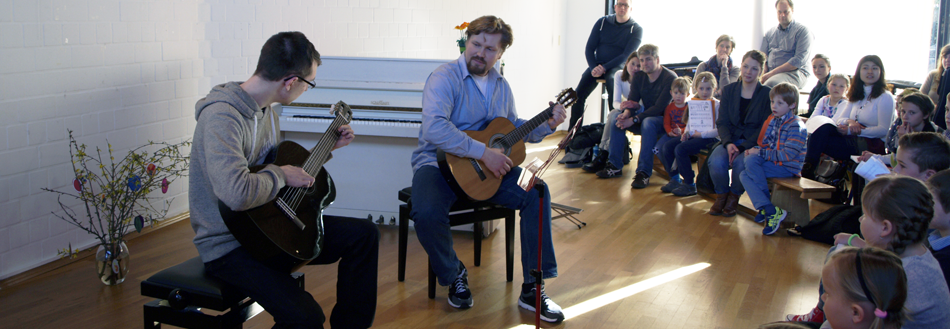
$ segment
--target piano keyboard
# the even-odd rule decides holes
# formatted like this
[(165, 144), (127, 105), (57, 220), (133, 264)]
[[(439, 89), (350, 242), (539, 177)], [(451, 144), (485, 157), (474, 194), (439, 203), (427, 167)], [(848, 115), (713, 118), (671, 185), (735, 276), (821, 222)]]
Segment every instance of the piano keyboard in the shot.
[[(418, 138), (421, 127), (421, 120), (415, 120), (393, 119), (371, 118), (354, 118), (350, 124), (357, 136), (363, 135), (368, 136), (402, 137), (411, 138)], [(296, 115), (294, 116), (280, 116), (280, 122), (281, 130), (286, 131), (308, 132), (321, 133), (325, 132), (332, 120), (331, 116), (316, 116)]]

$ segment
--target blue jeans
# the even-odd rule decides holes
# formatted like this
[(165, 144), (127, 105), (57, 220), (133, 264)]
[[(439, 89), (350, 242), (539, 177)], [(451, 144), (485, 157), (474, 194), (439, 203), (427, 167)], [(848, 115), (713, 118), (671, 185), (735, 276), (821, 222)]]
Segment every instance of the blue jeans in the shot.
[[(423, 166), (413, 175), (412, 194), (411, 198), (412, 208), (410, 215), (414, 221), (414, 226), (420, 243), (429, 255), (429, 259), (440, 285), (448, 285), (455, 280), (460, 263), (454, 250), (448, 215), (451, 207), (458, 198), (443, 177), (439, 169), (434, 166)], [(521, 258), (525, 283), (535, 283), (534, 277), (530, 275), (530, 271), (537, 268), (539, 189), (535, 188), (528, 193), (516, 184), (523, 168), (516, 167), (503, 177), (499, 190), (488, 201), (513, 209), (520, 210), (520, 226)], [(543, 279), (557, 277), (557, 270), (551, 231), (550, 195), (546, 185), (542, 185), (544, 197), (542, 260)]]
[[(741, 195), (745, 191), (740, 178), (740, 175), (744, 168), (744, 152), (740, 152), (731, 164), (729, 162), (729, 155), (725, 144), (715, 147), (707, 161), (709, 168), (710, 176), (713, 182), (716, 194), (723, 194), (731, 192), (737, 195)], [(729, 172), (730, 167), (732, 169), (731, 180), (731, 187)], [(739, 139), (735, 144), (741, 144), (744, 140)]]
[[(636, 171), (643, 173), (648, 177), (652, 175), (653, 158), (654, 154), (652, 150), (660, 136), (661, 133), (665, 134), (663, 123), (663, 116), (657, 117), (648, 117), (643, 120), (640, 127), (641, 144), (638, 159), (638, 165)], [(611, 129), (609, 161), (615, 168), (622, 169), (625, 146), (629, 144), (626, 135), (626, 130), (635, 131), (633, 126), (623, 130), (612, 125)], [(617, 141), (623, 141), (618, 144)]]
[(775, 162), (769, 161), (758, 155), (746, 156), (744, 162), (745, 168), (740, 175), (740, 180), (746, 191), (756, 210), (761, 210), (772, 205), (769, 192), (767, 178), (776, 177), (782, 178), (794, 176), (795, 173), (791, 172), (788, 168), (778, 165)]
[[(686, 184), (693, 184), (695, 179), (695, 174), (692, 168), (692, 164), (689, 156), (697, 154), (702, 150), (706, 148), (717, 140), (714, 138), (691, 138), (684, 142), (677, 138), (667, 141), (660, 149), (660, 158), (671, 178), (676, 175), (680, 175)], [(675, 162), (675, 169), (673, 168)]]
[[(337, 284), (337, 302), (332, 311), (330, 322), (332, 328), (369, 328), (373, 323), (376, 309), (379, 236), (377, 225), (365, 220), (326, 216), (324, 220), (325, 237), (323, 250), (320, 255), (308, 264), (329, 264), (339, 261)], [(242, 292), (255, 300), (275, 318), (274, 328), (322, 328), (325, 318), (323, 310), (309, 292), (299, 288), (290, 274), (294, 261), (288, 254), (265, 262), (256, 261), (243, 246), (215, 260), (205, 263), (206, 273), (236, 287)]]

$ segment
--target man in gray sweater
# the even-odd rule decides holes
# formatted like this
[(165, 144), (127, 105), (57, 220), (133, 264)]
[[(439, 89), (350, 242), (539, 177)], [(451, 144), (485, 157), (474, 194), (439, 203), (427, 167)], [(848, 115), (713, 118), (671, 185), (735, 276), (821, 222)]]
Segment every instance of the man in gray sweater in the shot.
[[(321, 328), (325, 320), (324, 312), (310, 294), (299, 288), (289, 272), (296, 263), (290, 255), (260, 262), (248, 252), (256, 246), (243, 246), (228, 229), (219, 211), (219, 201), (235, 212), (254, 208), (273, 200), (283, 186), (304, 187), (312, 186), (315, 180), (300, 167), (269, 164), (257, 172), (250, 172), (247, 167), (264, 164), (265, 159), (279, 141), (278, 119), (271, 107), (272, 103), (290, 104), (313, 84), (321, 57), (310, 41), (301, 32), (283, 32), (270, 37), (263, 46), (255, 73), (246, 82), (230, 82), (214, 87), (210, 93), (196, 104), (196, 126), (193, 141), (189, 177), (189, 198), (191, 223), (196, 234), (194, 242), (205, 265), (206, 274), (236, 287), (255, 300), (274, 317), (277, 327), (296, 327)], [(337, 288), (337, 303), (331, 315), (331, 326), (338, 328), (366, 328), (372, 325), (375, 315), (379, 232), (375, 225), (366, 221), (352, 219), (324, 218), (325, 237), (322, 252), (309, 264), (327, 264), (340, 261)], [(343, 126), (337, 131), (342, 135), (333, 149), (348, 145), (355, 138), (350, 126)]]

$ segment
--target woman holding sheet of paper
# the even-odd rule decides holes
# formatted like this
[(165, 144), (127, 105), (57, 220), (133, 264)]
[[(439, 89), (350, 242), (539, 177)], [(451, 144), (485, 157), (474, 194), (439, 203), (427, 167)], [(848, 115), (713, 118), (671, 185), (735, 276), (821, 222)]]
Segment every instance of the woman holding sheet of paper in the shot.
[(848, 94), (848, 105), (843, 109), (839, 109), (832, 119), (836, 125), (826, 124), (816, 129), (808, 139), (805, 163), (802, 170), (802, 177), (813, 178), (821, 155), (825, 154), (837, 160), (847, 160), (853, 155), (860, 155), (864, 150), (877, 154), (885, 154), (884, 138), (896, 117), (894, 98), (886, 89), (884, 67), (880, 58), (875, 55), (868, 55), (861, 59), (853, 77)]

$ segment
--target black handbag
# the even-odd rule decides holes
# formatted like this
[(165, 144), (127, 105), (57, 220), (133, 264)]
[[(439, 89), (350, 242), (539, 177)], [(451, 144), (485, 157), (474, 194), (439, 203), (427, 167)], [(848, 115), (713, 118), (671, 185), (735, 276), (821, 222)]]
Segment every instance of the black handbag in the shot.
[(848, 176), (851, 167), (850, 162), (840, 161), (829, 159), (822, 159), (815, 171), (815, 181), (833, 186), (837, 189), (832, 193), (832, 197), (828, 199), (817, 199), (820, 201), (833, 204), (846, 204), (849, 200)]

